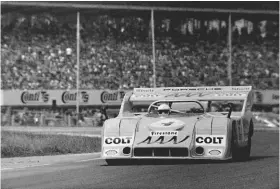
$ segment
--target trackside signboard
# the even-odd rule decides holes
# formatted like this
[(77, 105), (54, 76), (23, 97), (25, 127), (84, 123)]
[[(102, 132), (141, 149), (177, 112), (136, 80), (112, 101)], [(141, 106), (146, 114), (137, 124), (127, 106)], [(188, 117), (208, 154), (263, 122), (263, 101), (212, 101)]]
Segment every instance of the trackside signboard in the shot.
[[(57, 106), (75, 106), (78, 99), (80, 104), (85, 106), (90, 105), (90, 106), (97, 105), (121, 105), (122, 100), (126, 92), (130, 90), (80, 90), (79, 99), (76, 90), (1, 90), (1, 106), (51, 106), (55, 99)], [(135, 94), (140, 96), (142, 98), (151, 98), (156, 99), (164, 95), (169, 98), (185, 98), (183, 97), (201, 98), (209, 96), (235, 98), (246, 96), (247, 92), (251, 88), (243, 87), (233, 87), (229, 88), (217, 87), (191, 87), (189, 88), (142, 88), (144, 89), (138, 88), (134, 90)], [(279, 104), (279, 90), (254, 90), (254, 104)]]
[(79, 105), (105, 105), (103, 104), (110, 105), (120, 105), (124, 96), (127, 91), (123, 91), (119, 90), (118, 91), (106, 90), (80, 90), (78, 95), (76, 90), (18, 90), (1, 90), (1, 105), (6, 106), (51, 106), (55, 99), (57, 106), (76, 106), (76, 101), (79, 100)]

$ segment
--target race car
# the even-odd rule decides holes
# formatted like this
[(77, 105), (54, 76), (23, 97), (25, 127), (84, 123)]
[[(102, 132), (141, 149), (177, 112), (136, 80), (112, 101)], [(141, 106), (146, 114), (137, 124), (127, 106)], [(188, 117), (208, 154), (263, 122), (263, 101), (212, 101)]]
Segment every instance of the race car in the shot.
[(249, 159), (251, 148), (251, 140), (254, 131), (253, 118), (251, 110), (253, 102), (253, 94), (251, 86), (228, 86), (224, 87), (179, 87), (157, 88), (136, 88), (124, 96), (118, 116), (114, 118), (106, 120), (103, 126), (102, 139), (102, 147), (101, 156), (109, 164), (118, 164), (119, 160), (142, 159), (200, 159), (223, 160), (231, 159), (235, 161), (244, 161)]

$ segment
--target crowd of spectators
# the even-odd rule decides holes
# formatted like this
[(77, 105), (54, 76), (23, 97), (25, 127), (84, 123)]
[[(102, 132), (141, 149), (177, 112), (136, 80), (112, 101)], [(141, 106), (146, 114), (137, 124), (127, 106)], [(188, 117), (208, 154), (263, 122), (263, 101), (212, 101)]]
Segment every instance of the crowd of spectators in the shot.
[[(71, 89), (76, 88), (76, 73), (77, 69), (76, 50), (76, 29), (69, 24), (49, 24), (45, 26), (26, 26), (22, 25), (16, 27), (3, 29), (1, 37), (1, 89)], [(93, 24), (83, 23), (81, 32), (80, 73), (80, 89), (130, 89), (136, 87), (153, 87), (153, 80), (152, 47), (149, 35), (141, 20), (132, 20), (132, 23), (122, 19), (119, 26), (107, 19), (106, 25), (102, 20)], [(156, 78), (158, 87), (173, 86), (228, 85), (227, 71), (228, 59), (227, 40), (218, 40), (214, 41), (197, 38), (189, 38), (185, 36), (185, 40), (176, 41), (171, 37), (161, 36), (156, 38)], [(279, 43), (278, 39), (261, 38), (257, 41), (253, 40), (239, 40), (233, 42), (232, 57), (232, 75), (233, 85), (251, 85), (256, 89), (279, 89)], [(148, 35), (143, 35), (144, 31)]]

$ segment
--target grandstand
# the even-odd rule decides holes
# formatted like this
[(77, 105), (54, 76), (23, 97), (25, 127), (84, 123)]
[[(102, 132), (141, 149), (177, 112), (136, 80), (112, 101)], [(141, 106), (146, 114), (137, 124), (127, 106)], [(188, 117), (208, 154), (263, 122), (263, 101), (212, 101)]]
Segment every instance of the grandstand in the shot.
[[(196, 86), (252, 85), (255, 90), (279, 90), (279, 2), (260, 2), (236, 4), (220, 3), (206, 3), (182, 2), (178, 4), (170, 2), (157, 3), (151, 2), (142, 3), (124, 2), (117, 3), (73, 2), (63, 3), (53, 2), (10, 2), (1, 2), (2, 17), (1, 54), (1, 90), (69, 90), (77, 88), (77, 73), (76, 26), (77, 22), (76, 13), (80, 11), (80, 66), (79, 89), (98, 90), (129, 90), (135, 87), (154, 87), (153, 66), (152, 39), (150, 23), (151, 17), (150, 10), (154, 9), (156, 83), (157, 87)], [(229, 13), (231, 13), (232, 33), (232, 51), (230, 54), (228, 46)], [(232, 65), (230, 75), (228, 71), (229, 60)]]

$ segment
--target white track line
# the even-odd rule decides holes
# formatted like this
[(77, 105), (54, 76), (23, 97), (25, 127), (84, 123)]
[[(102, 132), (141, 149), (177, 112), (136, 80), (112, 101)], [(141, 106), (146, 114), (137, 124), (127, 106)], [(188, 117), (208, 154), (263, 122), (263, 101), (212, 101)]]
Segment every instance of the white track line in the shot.
[[(32, 167), (37, 167), (51, 165), (56, 163), (60, 163), (69, 162), (67, 161), (63, 161), (61, 162), (56, 162), (48, 164), (34, 165), (27, 166), (21, 167), (13, 167), (15, 168), (11, 167), (1, 168), (1, 171), (10, 170), (18, 169), (22, 169)], [(69, 156), (76, 156), (91, 155), (100, 155), (100, 152), (94, 152), (96, 153), (92, 153), (76, 154), (72, 154)], [(72, 162), (84, 162), (98, 160), (103, 159), (99, 157), (97, 157), (95, 158), (90, 159), (75, 161), (76, 160), (72, 160)]]
[(21, 167), (9, 168), (2, 168), (1, 171), (9, 170), (22, 169), (34, 167), (40, 167), (50, 165), (52, 164), (43, 164), (41, 165), (33, 165)]

